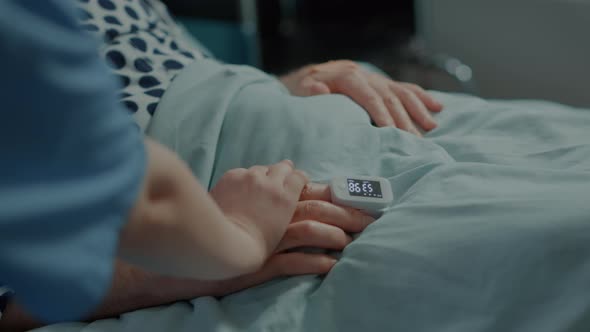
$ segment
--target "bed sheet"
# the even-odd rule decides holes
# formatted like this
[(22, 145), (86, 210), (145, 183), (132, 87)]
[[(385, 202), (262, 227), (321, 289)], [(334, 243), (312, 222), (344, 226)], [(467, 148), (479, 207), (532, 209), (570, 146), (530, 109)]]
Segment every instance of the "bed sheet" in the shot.
[(195, 63), (176, 79), (164, 98), (147, 132), (183, 155), (201, 182), (210, 187), (227, 169), (270, 163), (289, 158), (319, 182), (337, 175), (358, 174), (379, 175), (390, 179), (396, 200), (390, 209), (345, 249), (338, 264), (326, 277), (308, 276), (281, 279), (220, 299), (206, 297), (126, 314), (120, 318), (98, 321), (91, 324), (58, 324), (40, 331), (327, 331), (450, 331), (457, 332), (510, 331), (588, 331), (590, 325), (590, 111), (541, 101), (488, 101), (465, 95), (434, 93), (447, 107), (436, 118), (440, 126), (422, 139), (393, 128), (374, 128), (363, 110), (345, 96), (333, 95), (302, 98), (289, 96), (275, 79), (251, 68), (219, 65), (206, 60)]

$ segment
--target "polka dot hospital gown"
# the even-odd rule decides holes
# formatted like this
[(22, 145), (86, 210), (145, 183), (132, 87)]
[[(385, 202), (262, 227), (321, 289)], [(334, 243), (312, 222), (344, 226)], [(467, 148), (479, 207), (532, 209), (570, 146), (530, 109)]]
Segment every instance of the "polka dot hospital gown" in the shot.
[(84, 29), (92, 33), (103, 41), (100, 52), (108, 61), (113, 71), (118, 77), (122, 85), (121, 101), (134, 115), (136, 121), (144, 132), (162, 96), (176, 75), (186, 66), (196, 59), (204, 57), (194, 40), (189, 37), (186, 31), (176, 24), (168, 12), (166, 6), (158, 0), (75, 0), (78, 6), (80, 22)]

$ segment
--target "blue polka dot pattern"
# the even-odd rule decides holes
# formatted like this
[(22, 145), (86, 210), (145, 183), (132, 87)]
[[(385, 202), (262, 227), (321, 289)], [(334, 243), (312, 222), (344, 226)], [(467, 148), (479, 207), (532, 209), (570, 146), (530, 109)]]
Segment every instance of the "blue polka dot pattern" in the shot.
[(155, 97), (161, 98), (165, 91), (166, 90), (160, 89), (152, 89), (154, 90), (149, 90), (144, 93), (146, 94)]
[(159, 42), (157, 43), (163, 44), (165, 41), (165, 37), (159, 36), (154, 32), (152, 31), (147, 32), (154, 38)]
[(139, 3), (144, 11), (148, 16), (151, 14), (150, 8), (148, 6), (145, 2), (145, 1), (140, 0)]
[(125, 6), (125, 10), (129, 17), (131, 17), (133, 19), (138, 20), (139, 18), (135, 10), (128, 6)]
[(189, 58), (194, 59), (194, 55), (192, 53), (185, 51), (181, 51), (180, 53), (185, 56)]
[(117, 38), (119, 36), (119, 32), (117, 30), (113, 29), (110, 29), (105, 32), (105, 39), (110, 42)]
[(147, 108), (148, 112), (152, 115), (155, 113), (158, 103), (152, 103), (150, 104), (149, 104)]
[(80, 24), (104, 42), (99, 50), (108, 61), (114, 73), (120, 81), (121, 90), (119, 96), (122, 103), (132, 112), (139, 127), (145, 130), (161, 98), (176, 76), (188, 65), (197, 59), (203, 58), (201, 51), (194, 46), (198, 44), (193, 42), (169, 14), (164, 4), (159, 0), (73, 0), (78, 3)]
[(104, 9), (107, 10), (115, 10), (116, 8), (115, 4), (110, 0), (98, 0), (99, 5)]
[(105, 22), (116, 25), (122, 25), (121, 23), (116, 17), (112, 16), (105, 16), (104, 18)]
[(144, 76), (139, 79), (139, 85), (143, 88), (151, 88), (161, 83), (153, 76), (151, 76), (147, 75), (149, 76)]
[(122, 102), (126, 107), (128, 109), (133, 112), (136, 112), (138, 110), (138, 106), (135, 102), (126, 100)]
[(126, 65), (126, 61), (125, 58), (121, 52), (117, 51), (109, 51), (106, 55), (107, 59), (111, 61), (110, 62), (113, 68), (117, 69), (121, 69), (122, 68)]
[(139, 71), (145, 73), (149, 72), (153, 70), (152, 66), (150, 65), (146, 59), (141, 58), (135, 60), (134, 63), (135, 68)]
[(175, 60), (167, 60), (162, 64), (168, 69), (180, 69), (184, 67), (181, 63)]
[(134, 37), (130, 39), (130, 44), (135, 48), (143, 52), (146, 52), (147, 50), (147, 44), (143, 39)]
[(130, 81), (129, 77), (120, 75), (118, 75), (120, 81), (122, 86), (122, 87), (126, 88), (125, 87), (129, 86), (130, 82)]

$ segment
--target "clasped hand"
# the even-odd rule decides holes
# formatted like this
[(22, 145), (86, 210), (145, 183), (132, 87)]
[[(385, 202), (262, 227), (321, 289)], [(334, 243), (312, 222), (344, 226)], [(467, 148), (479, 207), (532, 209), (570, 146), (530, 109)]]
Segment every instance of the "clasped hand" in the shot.
[(269, 249), (264, 265), (255, 273), (224, 281), (224, 286), (220, 287), (222, 295), (259, 284), (277, 277), (307, 274), (327, 274), (337, 261), (334, 257), (323, 253), (307, 253), (291, 249), (306, 247), (334, 250), (343, 250), (352, 240), (349, 234), (363, 231), (375, 219), (354, 209), (335, 205), (331, 201), (330, 191), (327, 185), (311, 183), (305, 174), (295, 169), (293, 163), (288, 160), (269, 166), (254, 166), (248, 169), (232, 170), (225, 174), (211, 191), (212, 196), (226, 215), (237, 217), (243, 224), (254, 225), (262, 241), (266, 242)]

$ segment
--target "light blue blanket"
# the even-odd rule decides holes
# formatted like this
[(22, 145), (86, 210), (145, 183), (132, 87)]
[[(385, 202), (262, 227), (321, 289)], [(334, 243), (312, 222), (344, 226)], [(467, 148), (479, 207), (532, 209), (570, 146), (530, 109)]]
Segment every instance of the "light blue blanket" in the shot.
[(440, 127), (421, 139), (396, 129), (372, 127), (365, 112), (346, 97), (336, 95), (301, 98), (289, 96), (275, 79), (250, 68), (221, 66), (205, 60), (194, 65), (177, 78), (161, 103), (148, 132), (180, 153), (204, 184), (211, 186), (227, 169), (273, 163), (288, 157), (318, 181), (345, 174), (372, 174), (390, 178), (396, 199), (391, 209), (347, 247), (337, 265), (325, 278), (309, 276), (277, 280), (219, 300), (208, 298), (125, 314), (121, 319), (102, 320), (89, 325), (65, 324), (49, 327), (43, 331), (297, 331), (346, 332), (350, 331), (455, 332), (512, 331), (590, 331), (590, 111), (544, 102), (522, 101), (487, 101), (467, 96), (435, 93), (447, 108), (436, 117)]

